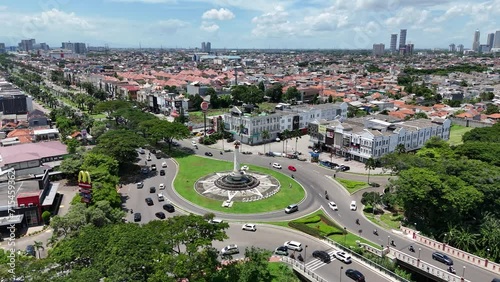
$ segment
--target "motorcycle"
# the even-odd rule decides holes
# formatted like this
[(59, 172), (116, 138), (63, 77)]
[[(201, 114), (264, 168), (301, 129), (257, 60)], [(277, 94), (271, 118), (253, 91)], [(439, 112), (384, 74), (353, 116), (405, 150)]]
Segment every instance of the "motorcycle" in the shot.
[(360, 225), (360, 223), (359, 219), (356, 219), (356, 224), (359, 225)]
[(456, 270), (451, 266), (449, 267), (448, 268), (448, 272), (453, 273), (451, 274), (456, 274)]
[(291, 178), (294, 179), (294, 175), (292, 173)]
[(131, 214), (133, 214), (133, 209), (130, 210)]
[(223, 152), (221, 150), (220, 155), (223, 155)]
[(325, 199), (328, 200), (329, 200), (329, 198), (328, 194), (325, 194)]
[(374, 235), (378, 236), (378, 232), (379, 231), (375, 230), (373, 232)]
[(300, 262), (303, 262), (304, 260), (301, 254), (299, 254), (297, 258)]
[(392, 240), (390, 244), (391, 246), (396, 247), (396, 246), (393, 240)]
[(412, 245), (411, 247), (410, 245), (409, 250), (409, 251), (414, 252), (415, 252), (415, 250)]

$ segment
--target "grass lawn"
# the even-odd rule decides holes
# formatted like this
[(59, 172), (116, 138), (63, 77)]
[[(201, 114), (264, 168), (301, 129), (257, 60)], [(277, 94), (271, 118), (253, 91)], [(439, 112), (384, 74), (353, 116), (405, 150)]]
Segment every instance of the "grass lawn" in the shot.
[(380, 249), (381, 249), (381, 246), (379, 245), (364, 239), (355, 234), (349, 232), (348, 231), (346, 235), (333, 235), (329, 236), (329, 238), (336, 242), (345, 246), (353, 246), (351, 247), (357, 246), (356, 240), (357, 241), (367, 244), (375, 248)]
[[(195, 182), (201, 177), (214, 172), (232, 170), (233, 166), (232, 162), (228, 162), (190, 155), (190, 156), (175, 158), (179, 165), (179, 172), (174, 182), (174, 186), (177, 192), (185, 199), (195, 204), (211, 210), (229, 213), (260, 213), (284, 209), (288, 204), (300, 202), (305, 196), (305, 192), (302, 188), (296, 181), (285, 175), (266, 168), (249, 165), (250, 171), (262, 172), (274, 176), (281, 184), (281, 190), (275, 195), (269, 198), (253, 202), (235, 202), (231, 208), (222, 207), (222, 202), (207, 198), (197, 193), (194, 188)], [(289, 189), (289, 183), (293, 185)]]
[[(189, 112), (189, 118), (191, 122), (196, 123), (202, 123), (203, 121), (203, 112), (201, 111), (195, 111), (193, 112)], [(207, 110), (207, 114), (206, 115), (207, 117), (211, 116), (215, 116), (222, 115), (225, 113), (229, 112), (230, 109), (228, 108), (226, 109), (211, 109)]]
[(338, 181), (348, 192), (352, 194), (353, 193), (363, 188), (369, 187), (370, 186), (366, 182), (350, 180), (337, 177), (334, 180)]
[(459, 145), (463, 143), (462, 140), (462, 136), (467, 132), (473, 129), (472, 127), (468, 127), (457, 125), (452, 125), (450, 129), (450, 138), (447, 142), (451, 145)]
[(385, 213), (379, 216), (378, 215), (374, 216), (372, 215), (374, 214), (370, 213), (365, 212), (365, 215), (369, 220), (378, 225), (385, 228), (399, 229), (400, 224), (402, 216), (395, 216), (394, 217), (392, 213)]
[(92, 114), (91, 117), (95, 119), (104, 119), (106, 118), (106, 114), (102, 113), (98, 113), (100, 114)]

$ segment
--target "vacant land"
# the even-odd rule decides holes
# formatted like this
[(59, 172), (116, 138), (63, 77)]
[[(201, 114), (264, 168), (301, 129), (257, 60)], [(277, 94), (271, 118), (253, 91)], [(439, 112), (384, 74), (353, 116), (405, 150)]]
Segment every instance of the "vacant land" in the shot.
[(451, 145), (459, 145), (463, 143), (462, 140), (462, 136), (467, 132), (473, 129), (472, 127), (468, 127), (457, 125), (452, 125), (450, 129), (450, 138), (448, 142)]

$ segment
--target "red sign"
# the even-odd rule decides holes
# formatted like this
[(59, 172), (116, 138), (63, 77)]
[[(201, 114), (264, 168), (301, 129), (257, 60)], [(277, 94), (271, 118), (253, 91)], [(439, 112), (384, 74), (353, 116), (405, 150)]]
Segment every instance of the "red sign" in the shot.
[(92, 184), (80, 182), (79, 184), (78, 182), (78, 186), (81, 188), (88, 189), (92, 189)]
[(79, 192), (82, 193), (88, 194), (92, 193), (92, 191), (88, 189), (80, 189)]
[(209, 103), (205, 101), (201, 103), (201, 109), (204, 111), (208, 110)]

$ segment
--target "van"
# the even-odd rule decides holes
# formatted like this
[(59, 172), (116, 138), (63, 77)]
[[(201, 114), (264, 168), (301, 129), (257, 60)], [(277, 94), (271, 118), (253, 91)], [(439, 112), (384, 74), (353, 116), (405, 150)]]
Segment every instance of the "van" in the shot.
[(294, 241), (288, 241), (283, 244), (283, 245), (288, 247), (288, 249), (294, 250), (300, 252), (302, 251), (302, 244), (300, 242)]

